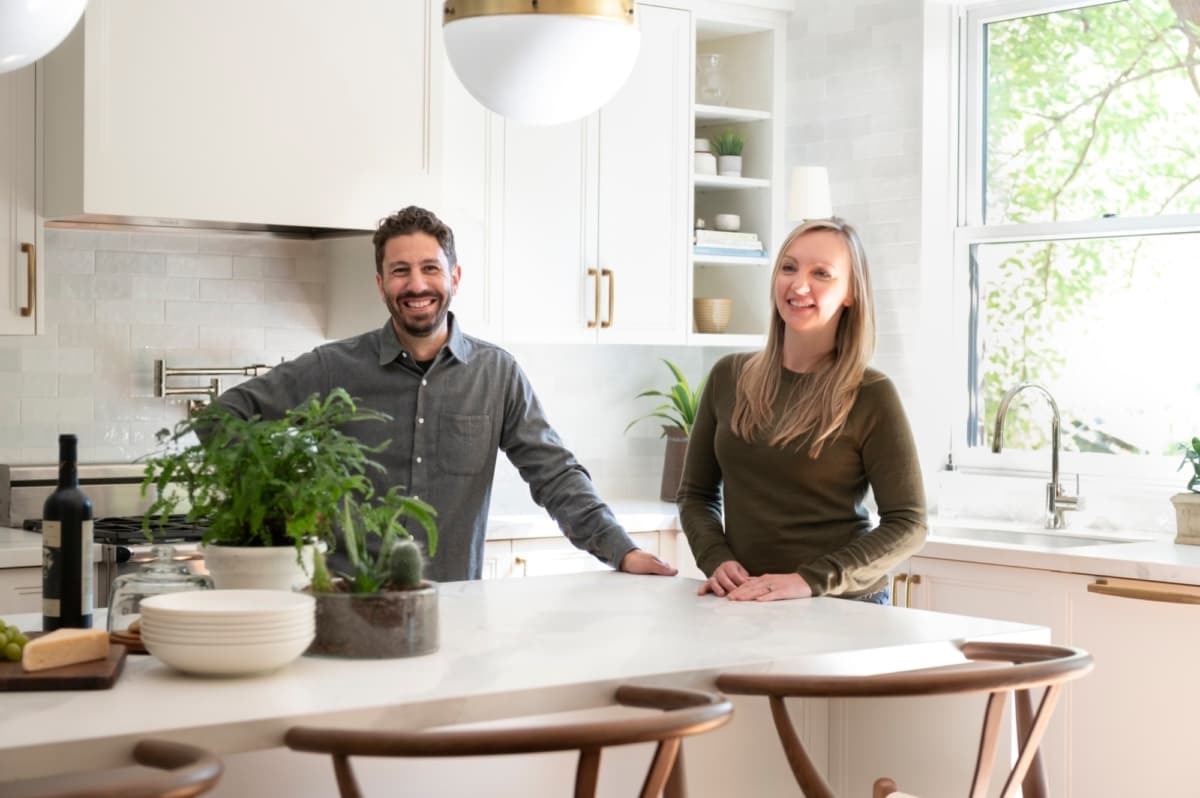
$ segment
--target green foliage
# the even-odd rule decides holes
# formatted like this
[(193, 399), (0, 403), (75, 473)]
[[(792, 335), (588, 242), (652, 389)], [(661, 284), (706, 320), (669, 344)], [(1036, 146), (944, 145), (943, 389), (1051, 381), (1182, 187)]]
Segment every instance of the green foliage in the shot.
[[(343, 504), (341, 529), (352, 568), (352, 573), (338, 573), (351, 593), (373, 593), (388, 589), (411, 589), (419, 586), (424, 562), (420, 549), (400, 520), (411, 517), (422, 526), (426, 534), (431, 557), (436, 553), (438, 537), (434, 508), (420, 500), (403, 495), (394, 487), (379, 500), (365, 502), (347, 501)], [(320, 581), (314, 577), (313, 592), (332, 592), (335, 588), (324, 562), (324, 554), (317, 554), (318, 567), (313, 570), (326, 574)], [(369, 544), (376, 542), (374, 553)]]
[[(1128, 1), (1024, 16), (988, 24), (986, 43), (986, 220), (989, 225), (1095, 219), (1107, 214), (1126, 217), (1200, 212), (1200, 21), (1182, 16), (1188, 4), (1161, 0)], [(1053, 386), (1068, 366), (1060, 341), (1083, 326), (1112, 324), (1096, 310), (1104, 299), (1165, 268), (1146, 239), (1129, 239), (1036, 241), (1031, 243), (983, 245), (977, 259), (992, 264), (980, 274), (980, 330), (984, 420), (992, 420), (1003, 391), (1020, 382), (1034, 380)], [(1134, 443), (1116, 438), (1103, 419), (1064, 405), (1064, 430), (1086, 430), (1065, 438), (1063, 447), (1085, 451), (1162, 453), (1178, 433)], [(1012, 417), (1005, 441), (1017, 448), (1048, 445), (1049, 425), (1025, 416)]]
[[(142, 494), (154, 485), (158, 495), (145, 514), (143, 525), (148, 532), (153, 522), (179, 510), (185, 497), (187, 518), (207, 524), (204, 542), (246, 546), (297, 545), (316, 539), (332, 542), (332, 522), (344, 497), (370, 498), (374, 491), (366, 469), (380, 467), (367, 456), (383, 447), (371, 448), (339, 430), (349, 422), (389, 420), (387, 415), (357, 406), (345, 391), (337, 388), (323, 400), (314, 396), (279, 420), (241, 419), (217, 403), (208, 406), (192, 417), (158, 433), (160, 451), (148, 459)], [(184, 440), (195, 433), (201, 442), (184, 446)]]
[(663, 359), (677, 381), (664, 392), (651, 389), (639, 393), (636, 398), (655, 396), (668, 399), (668, 402), (660, 405), (650, 412), (630, 422), (625, 429), (625, 433), (638, 421), (655, 417), (667, 420), (690, 436), (705, 379), (702, 378), (693, 392), (681, 369), (669, 360)]
[(718, 155), (739, 156), (742, 154), (744, 143), (744, 138), (734, 130), (727, 129), (711, 140), (713, 151)]
[(1182, 469), (1184, 465), (1190, 462), (1194, 472), (1187, 485), (1187, 489), (1193, 492), (1200, 493), (1200, 437), (1193, 437), (1189, 443), (1181, 443), (1180, 446), (1184, 453), (1184, 457), (1180, 464), (1179, 468)]

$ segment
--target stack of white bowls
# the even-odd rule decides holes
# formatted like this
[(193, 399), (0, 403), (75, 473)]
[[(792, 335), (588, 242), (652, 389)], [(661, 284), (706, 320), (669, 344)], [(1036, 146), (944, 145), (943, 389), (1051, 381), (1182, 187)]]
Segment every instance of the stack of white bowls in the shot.
[(275, 590), (228, 589), (172, 593), (149, 597), (141, 602), (141, 638), (149, 653), (178, 670), (205, 675), (242, 675), (272, 671), (290, 663), (305, 651), (313, 639), (315, 630), (314, 600), (311, 595)]

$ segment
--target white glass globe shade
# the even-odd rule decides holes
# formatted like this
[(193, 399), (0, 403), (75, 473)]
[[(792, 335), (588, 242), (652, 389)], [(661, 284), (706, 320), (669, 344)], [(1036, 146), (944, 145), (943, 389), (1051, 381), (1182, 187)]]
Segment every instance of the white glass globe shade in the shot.
[(624, 21), (576, 15), (535, 13), (468, 17), (447, 22), (443, 27), (447, 53), (456, 74), (470, 93), (484, 106), (505, 117), (524, 124), (552, 125), (574, 120), (591, 113), (612, 98), (629, 77), (637, 57), (641, 35), (637, 27)]
[(0, 73), (18, 69), (36, 61), (58, 46), (74, 27), (87, 4), (87, 0), (0, 0)]

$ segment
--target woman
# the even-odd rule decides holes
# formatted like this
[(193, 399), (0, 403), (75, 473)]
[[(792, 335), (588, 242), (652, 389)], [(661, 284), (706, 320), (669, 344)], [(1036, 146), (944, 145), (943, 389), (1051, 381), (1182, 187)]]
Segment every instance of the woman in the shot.
[[(698, 565), (709, 578), (699, 591), (738, 600), (773, 600), (828, 595), (887, 603), (887, 571), (920, 548), (926, 533), (923, 484), (911, 431), (895, 387), (885, 375), (867, 366), (874, 352), (875, 324), (868, 263), (855, 228), (836, 218), (809, 221), (796, 228), (784, 243), (774, 265), (771, 292), (774, 313), (765, 349), (756, 353), (727, 356), (718, 361), (707, 380), (690, 439), (679, 497), (680, 518)], [(863, 502), (869, 485), (881, 517), (873, 528)]]

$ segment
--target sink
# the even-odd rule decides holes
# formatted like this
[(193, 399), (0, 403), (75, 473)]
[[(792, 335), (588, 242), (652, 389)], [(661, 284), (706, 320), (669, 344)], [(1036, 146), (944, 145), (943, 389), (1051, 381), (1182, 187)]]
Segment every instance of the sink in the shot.
[(1006, 545), (1046, 548), (1069, 548), (1134, 542), (1127, 538), (1113, 538), (1091, 537), (1079, 535), (991, 529), (947, 528), (930, 532), (929, 539), (934, 540), (992, 543)]

